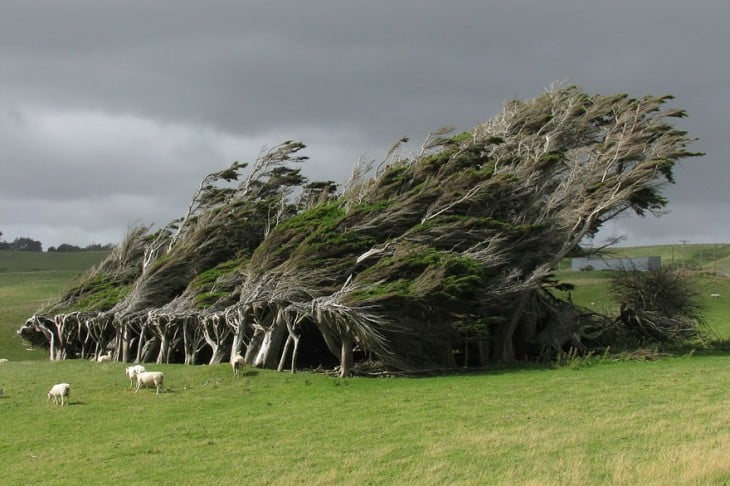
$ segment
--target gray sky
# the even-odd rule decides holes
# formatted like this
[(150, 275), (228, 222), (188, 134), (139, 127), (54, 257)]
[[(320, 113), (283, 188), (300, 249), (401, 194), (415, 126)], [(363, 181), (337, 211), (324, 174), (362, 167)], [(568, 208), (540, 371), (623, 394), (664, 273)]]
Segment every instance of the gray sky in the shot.
[(307, 143), (306, 176), (345, 182), (357, 158), (381, 160), (392, 143), (407, 134), (415, 151), (430, 130), (448, 125), (465, 130), (496, 115), (507, 99), (536, 97), (555, 81), (577, 84), (590, 93), (675, 94), (674, 104), (690, 114), (680, 125), (700, 140), (690, 148), (708, 155), (684, 161), (677, 171), (677, 184), (668, 189), (669, 213), (661, 218), (626, 218), (608, 225), (601, 236), (624, 234), (631, 245), (680, 242), (730, 242), (728, 224), (730, 174), (722, 165), (730, 156), (726, 113), (730, 68), (725, 51), (730, 43), (730, 4), (725, 0), (476, 1), (318, 0), (299, 1), (73, 0), (0, 0), (0, 229), (6, 242), (22, 236), (40, 240), (46, 248), (60, 244), (117, 243), (135, 223), (163, 225), (182, 214), (202, 177), (235, 161), (253, 161), (262, 149), (292, 138)]

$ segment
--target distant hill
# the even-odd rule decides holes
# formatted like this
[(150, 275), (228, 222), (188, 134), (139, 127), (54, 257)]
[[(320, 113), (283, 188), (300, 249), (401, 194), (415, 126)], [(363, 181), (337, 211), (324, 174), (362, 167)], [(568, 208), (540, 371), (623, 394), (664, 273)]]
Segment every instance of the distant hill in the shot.
[(48, 271), (83, 272), (104, 259), (109, 253), (108, 249), (99, 251), (67, 252), (49, 252), (0, 251), (0, 273), (31, 272)]
[(638, 246), (634, 247), (619, 247), (608, 249), (605, 253), (606, 257), (616, 256), (635, 257), (659, 256), (662, 260), (662, 266), (672, 266), (694, 270), (703, 270), (726, 275), (730, 275), (730, 243), (690, 244), (679, 244), (673, 245)]

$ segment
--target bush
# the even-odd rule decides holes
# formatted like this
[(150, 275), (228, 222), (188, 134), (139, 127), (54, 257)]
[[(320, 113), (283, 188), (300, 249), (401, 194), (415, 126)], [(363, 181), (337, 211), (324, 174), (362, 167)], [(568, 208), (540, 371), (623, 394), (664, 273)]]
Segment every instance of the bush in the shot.
[(616, 272), (611, 282), (610, 292), (620, 305), (620, 313), (616, 321), (628, 335), (641, 342), (670, 343), (679, 343), (701, 336), (701, 328), (704, 324), (703, 309), (701, 304), (699, 291), (687, 275), (672, 269), (661, 269), (643, 272), (624, 270)]

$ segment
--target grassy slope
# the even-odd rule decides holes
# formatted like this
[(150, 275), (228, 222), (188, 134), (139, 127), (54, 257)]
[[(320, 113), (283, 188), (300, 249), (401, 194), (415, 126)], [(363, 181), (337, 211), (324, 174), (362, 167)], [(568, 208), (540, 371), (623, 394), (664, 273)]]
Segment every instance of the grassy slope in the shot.
[(25, 359), (44, 359), (45, 353), (39, 350), (27, 352), (22, 342), (15, 333), (23, 322), (45, 304), (55, 300), (73, 277), (101, 261), (108, 252), (49, 253), (31, 252), (16, 252), (0, 251), (0, 358), (7, 358), (12, 360)]
[(660, 256), (664, 265), (675, 265), (679, 267), (693, 267), (725, 274), (730, 274), (730, 244), (678, 244), (676, 245), (666, 245), (639, 247), (624, 247), (615, 249), (613, 253), (623, 256), (643, 257), (652, 256)]
[[(47, 362), (13, 362), (0, 365), (0, 383), (7, 396), (1, 399), (0, 453), (4, 484), (40, 484), (45, 483), (110, 484), (134, 478), (135, 484), (187, 484), (229, 482), (244, 484), (577, 484), (606, 483), (637, 484), (723, 484), (730, 480), (730, 370), (725, 356), (696, 356), (649, 362), (610, 362), (581, 368), (498, 370), (476, 375), (407, 379), (341, 379), (305, 373), (293, 375), (266, 370), (247, 370), (241, 378), (234, 378), (228, 365), (191, 367), (182, 365), (151, 366), (165, 371), (169, 392), (158, 395), (146, 388), (137, 394), (130, 390), (121, 363), (98, 364), (85, 361)], [(71, 406), (60, 408), (46, 401), (45, 392), (59, 380), (72, 383)]]

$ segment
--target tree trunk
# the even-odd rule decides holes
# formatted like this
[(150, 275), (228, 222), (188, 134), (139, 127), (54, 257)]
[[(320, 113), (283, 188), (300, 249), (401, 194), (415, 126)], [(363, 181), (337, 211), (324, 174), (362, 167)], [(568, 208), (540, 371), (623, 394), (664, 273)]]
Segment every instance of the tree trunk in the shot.
[(514, 334), (518, 326), (532, 291), (533, 290), (523, 290), (518, 296), (510, 319), (507, 324), (498, 329), (495, 339), (495, 357), (498, 361), (508, 363), (515, 361), (514, 342), (513, 343)]
[(279, 372), (283, 371), (285, 364), (286, 359), (293, 340), (291, 333), (287, 338), (279, 362), (277, 369), (278, 373)]
[(155, 350), (155, 346), (157, 345), (158, 338), (153, 336), (145, 342), (140, 354), (140, 362), (146, 363), (152, 361), (152, 357)]
[(148, 340), (145, 338), (146, 326), (145, 324), (142, 324), (140, 330), (139, 337), (139, 341), (137, 346), (137, 350), (135, 362), (136, 363), (144, 362), (142, 360), (143, 349), (147, 344)]
[(353, 337), (348, 333), (342, 336), (340, 363), (340, 378), (350, 377), (352, 373), (353, 360)]
[(160, 335), (160, 347), (156, 361), (156, 364), (160, 364), (165, 363), (165, 358), (167, 355), (169, 342), (167, 337), (163, 331)]
[(246, 363), (252, 363), (258, 353), (264, 338), (264, 330), (260, 328), (256, 328), (247, 348), (245, 358)]
[(125, 363), (129, 361), (129, 355), (131, 334), (129, 328), (129, 324), (125, 322), (122, 325), (122, 342), (121, 357), (121, 361)]
[(292, 352), (291, 365), (291, 373), (295, 373), (296, 371), (296, 363), (298, 355), (299, 345), (300, 341), (299, 337), (295, 336), (294, 338), (293, 336), (294, 343), (294, 347)]
[(225, 358), (225, 351), (223, 347), (230, 332), (225, 321), (221, 323), (221, 319), (219, 315), (204, 316), (199, 322), (205, 340), (212, 350), (212, 354), (208, 364), (211, 365), (219, 364)]
[(192, 365), (196, 364), (198, 339), (196, 339), (196, 324), (191, 317), (184, 318), (182, 323), (183, 329), (183, 344), (185, 357), (184, 359), (185, 364)]
[(63, 333), (65, 325), (65, 316), (56, 315), (52, 321), (55, 327), (55, 331), (52, 331), (55, 336), (54, 348), (56, 354), (55, 361), (61, 361), (65, 356), (65, 351), (64, 338)]
[[(243, 339), (245, 335), (246, 329), (246, 323), (242, 315), (239, 314), (235, 317), (231, 318), (235, 326), (231, 326), (233, 330), (233, 340), (232, 340), (230, 356), (232, 357), (242, 353), (243, 345)], [(226, 320), (228, 323), (228, 316)]]
[(221, 363), (223, 359), (224, 355), (224, 351), (221, 345), (217, 343), (209, 343), (212, 350), (212, 354), (208, 364), (211, 365), (216, 365)]
[(55, 337), (53, 333), (54, 332), (49, 331), (49, 333), (47, 337), (49, 338), (49, 361), (56, 361), (56, 352)]
[(276, 368), (278, 360), (278, 353), (281, 348), (284, 337), (284, 331), (286, 327), (281, 320), (277, 319), (272, 322), (271, 326), (265, 329), (263, 339), (260, 347), (252, 364), (252, 366), (270, 369)]

